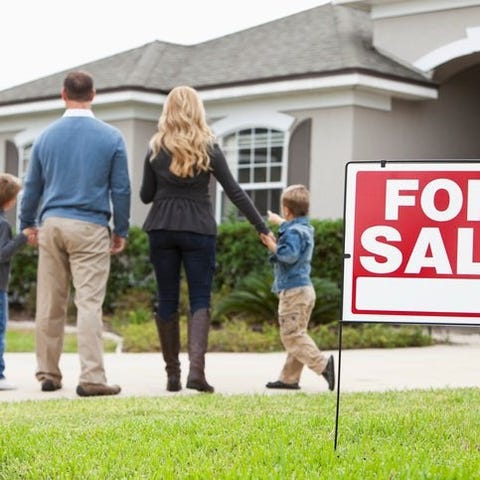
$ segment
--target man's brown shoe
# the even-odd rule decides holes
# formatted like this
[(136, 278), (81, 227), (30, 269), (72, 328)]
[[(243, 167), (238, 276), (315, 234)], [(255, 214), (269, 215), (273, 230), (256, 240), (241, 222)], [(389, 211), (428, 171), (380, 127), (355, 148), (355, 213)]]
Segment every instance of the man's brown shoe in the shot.
[(62, 388), (62, 384), (50, 379), (46, 379), (42, 381), (41, 386), (41, 390), (44, 392), (48, 392), (55, 391)]
[(92, 383), (81, 383), (77, 386), (76, 393), (80, 396), (84, 397), (91, 396), (96, 396), (115, 395), (121, 392), (121, 387), (117, 385), (111, 385)]

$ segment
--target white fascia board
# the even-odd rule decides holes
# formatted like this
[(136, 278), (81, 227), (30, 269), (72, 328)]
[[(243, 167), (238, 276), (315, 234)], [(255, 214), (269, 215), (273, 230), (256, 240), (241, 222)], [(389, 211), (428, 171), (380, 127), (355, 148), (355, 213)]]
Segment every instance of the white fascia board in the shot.
[(391, 97), (388, 95), (349, 88), (325, 91), (287, 95), (281, 95), (255, 98), (206, 102), (206, 110), (210, 118), (221, 118), (233, 115), (244, 115), (250, 119), (266, 112), (285, 112), (285, 113), (308, 110), (349, 106), (358, 106), (385, 111), (391, 111)]
[[(92, 104), (93, 110), (97, 106), (101, 107), (109, 105), (115, 105), (129, 103), (134, 103), (150, 105), (155, 105), (159, 107), (165, 103), (166, 95), (162, 94), (157, 94), (146, 92), (141, 92), (133, 90), (127, 90), (123, 91), (106, 93), (100, 93), (96, 95)], [(29, 114), (34, 113), (42, 113), (52, 111), (63, 111), (65, 107), (64, 101), (60, 99), (31, 102), (0, 106), (0, 117)]]
[[(317, 93), (318, 94), (340, 89), (352, 89), (413, 100), (435, 99), (438, 95), (437, 89), (433, 87), (418, 85), (397, 80), (380, 78), (375, 76), (361, 73), (349, 73), (313, 78), (270, 82), (251, 85), (200, 90), (199, 94), (205, 102), (232, 101), (253, 98), (266, 98), (286, 94), (291, 95)], [(129, 104), (138, 104), (152, 106), (158, 114), (166, 98), (166, 95), (130, 90), (97, 94), (91, 107), (100, 109)], [(0, 117), (43, 113), (51, 111), (63, 111), (65, 105), (61, 99), (51, 100), (16, 104), (0, 106)], [(114, 119), (116, 114), (112, 108), (108, 119)], [(290, 109), (297, 108), (291, 101)], [(148, 119), (156, 117), (149, 114)]]
[(436, 87), (425, 86), (394, 80), (381, 78), (361, 73), (349, 73), (315, 78), (265, 83), (245, 86), (229, 87), (200, 91), (200, 95), (204, 101), (209, 101), (281, 94), (286, 93), (292, 93), (309, 92), (345, 88), (355, 88), (371, 90), (378, 90), (396, 97), (418, 100), (437, 98), (438, 94)]
[(419, 14), (452, 9), (456, 9), (480, 5), (480, 0), (404, 0), (386, 4), (381, 4), (381, 2), (371, 2), (371, 19), (380, 19)]
[(408, 83), (371, 76), (363, 74), (358, 74), (357, 87), (373, 91), (382, 91), (391, 95), (391, 96), (413, 100), (419, 100), (434, 99), (438, 98), (438, 89), (435, 87), (417, 85)]
[(163, 105), (166, 99), (167, 95), (147, 92), (142, 92), (134, 90), (126, 90), (124, 91), (97, 94), (94, 100), (93, 106), (98, 105), (130, 102), (159, 105)]

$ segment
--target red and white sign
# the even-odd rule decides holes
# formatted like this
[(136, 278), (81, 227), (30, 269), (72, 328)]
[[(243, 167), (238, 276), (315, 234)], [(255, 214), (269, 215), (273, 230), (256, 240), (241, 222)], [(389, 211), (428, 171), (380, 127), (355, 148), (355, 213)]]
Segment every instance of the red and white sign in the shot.
[(377, 162), (373, 163), (349, 163), (346, 168), (345, 215), (345, 252), (343, 291), (343, 321), (479, 325), (480, 321), (480, 163)]

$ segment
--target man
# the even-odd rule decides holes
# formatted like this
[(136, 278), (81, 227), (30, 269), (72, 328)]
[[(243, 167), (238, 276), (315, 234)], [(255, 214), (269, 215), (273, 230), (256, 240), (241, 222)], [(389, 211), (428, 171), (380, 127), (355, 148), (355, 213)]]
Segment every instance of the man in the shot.
[[(20, 215), (21, 229), (36, 226), (37, 218), (40, 225), (38, 232), (39, 257), (37, 287), (36, 334), (37, 379), (41, 382), (41, 391), (54, 391), (61, 388), (62, 374), (58, 365), (63, 347), (65, 322), (71, 281), (75, 290), (75, 304), (77, 308), (78, 350), (81, 367), (80, 377), (76, 392), (81, 396), (114, 395), (121, 391), (119, 385), (107, 385), (103, 360), (102, 323), (102, 308), (110, 267), (110, 254), (117, 254), (125, 248), (129, 225), (130, 203), (130, 185), (125, 144), (119, 131), (94, 117), (91, 106), (95, 93), (92, 77), (87, 72), (73, 71), (65, 78), (61, 95), (67, 107), (63, 117), (51, 124), (35, 141), (25, 182)], [(109, 221), (112, 216), (113, 209), (113, 232), (110, 237)]]

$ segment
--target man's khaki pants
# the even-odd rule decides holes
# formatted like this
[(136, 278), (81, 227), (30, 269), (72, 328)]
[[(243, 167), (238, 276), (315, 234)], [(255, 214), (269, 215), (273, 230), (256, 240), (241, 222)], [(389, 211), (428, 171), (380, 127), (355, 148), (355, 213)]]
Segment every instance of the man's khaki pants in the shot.
[(279, 319), (281, 340), (287, 352), (287, 358), (279, 378), (283, 383), (299, 383), (304, 364), (320, 375), (325, 369), (328, 359), (318, 348), (312, 339), (307, 333), (308, 322), (315, 303), (315, 292), (313, 286), (305, 286), (284, 290), (279, 293)]
[(110, 240), (107, 228), (96, 224), (67, 218), (52, 217), (46, 219), (39, 231), (39, 259), (37, 281), (36, 324), (36, 336), (37, 378), (40, 382), (49, 378), (59, 384), (62, 378), (59, 361), (63, 348), (64, 334), (71, 280), (75, 291), (75, 304), (77, 309), (78, 349), (81, 367), (79, 382), (106, 383), (103, 359), (102, 325), (102, 309), (110, 267)]

